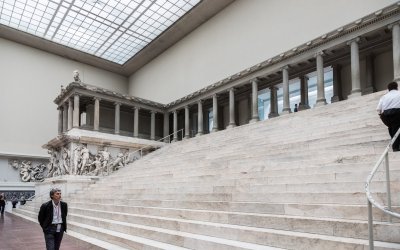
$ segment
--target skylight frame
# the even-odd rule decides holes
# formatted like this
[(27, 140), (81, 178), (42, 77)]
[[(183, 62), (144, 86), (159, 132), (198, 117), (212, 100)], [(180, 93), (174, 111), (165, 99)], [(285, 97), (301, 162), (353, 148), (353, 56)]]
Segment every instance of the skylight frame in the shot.
[(139, 52), (200, 2), (202, 0), (112, 0), (108, 1), (100, 0), (0, 0), (0, 23), (10, 27), (63, 45), (104, 59), (122, 65)]

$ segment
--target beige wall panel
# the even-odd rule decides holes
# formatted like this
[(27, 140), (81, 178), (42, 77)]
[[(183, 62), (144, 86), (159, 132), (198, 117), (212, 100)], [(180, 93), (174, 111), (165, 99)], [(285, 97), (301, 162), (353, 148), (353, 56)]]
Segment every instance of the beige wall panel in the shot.
[(1, 71), (0, 94), (0, 153), (11, 153), (41, 155), (47, 155), (47, 152), (40, 147), (57, 135), (58, 113), (57, 108), (53, 101), (60, 91), (60, 85), (65, 85), (73, 80), (72, 75), (73, 70), (78, 69), (81, 73), (81, 79), (86, 83), (114, 90), (123, 93), (127, 93), (127, 78), (102, 70), (41, 51), (0, 38), (0, 67)]
[(131, 76), (129, 80), (129, 94), (163, 103), (168, 103), (249, 67), (297, 46), (326, 33), (358, 19), (379, 9), (396, 2), (392, 0), (338, 0), (334, 1), (322, 0), (267, 0), (237, 0), (221, 12)]

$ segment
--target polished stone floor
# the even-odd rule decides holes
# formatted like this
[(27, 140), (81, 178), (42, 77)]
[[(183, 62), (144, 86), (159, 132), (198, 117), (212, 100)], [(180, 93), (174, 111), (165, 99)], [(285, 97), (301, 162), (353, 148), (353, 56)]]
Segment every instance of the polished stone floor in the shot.
[[(6, 212), (3, 216), (0, 217), (0, 250), (45, 250), (45, 243), (43, 233), (39, 224), (29, 221)], [(71, 238), (65, 233), (63, 240), (61, 244), (61, 250), (79, 250), (83, 248), (78, 246), (77, 245), (76, 241)]]

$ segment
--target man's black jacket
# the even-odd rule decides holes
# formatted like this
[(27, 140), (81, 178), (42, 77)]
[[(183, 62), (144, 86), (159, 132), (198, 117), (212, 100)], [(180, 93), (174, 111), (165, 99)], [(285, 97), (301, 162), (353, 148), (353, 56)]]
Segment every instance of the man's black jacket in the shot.
[[(38, 215), (38, 220), (44, 232), (46, 228), (47, 228), (52, 224), (53, 216), (53, 205), (52, 200), (42, 204)], [(67, 217), (68, 209), (67, 203), (60, 201), (61, 209), (63, 230), (66, 232), (67, 228), (66, 217)]]

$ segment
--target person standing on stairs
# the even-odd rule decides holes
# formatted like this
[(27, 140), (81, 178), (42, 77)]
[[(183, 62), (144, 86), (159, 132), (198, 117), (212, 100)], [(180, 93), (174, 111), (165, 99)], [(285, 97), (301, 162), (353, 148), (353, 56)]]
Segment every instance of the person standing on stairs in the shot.
[(61, 190), (57, 188), (53, 188), (50, 192), (50, 196), (51, 200), (42, 204), (38, 215), (38, 219), (39, 223), (43, 230), (46, 244), (46, 250), (59, 250), (61, 242), (63, 237), (63, 233), (67, 231), (67, 224), (66, 219), (68, 211), (67, 203), (61, 201)]
[[(393, 138), (397, 131), (400, 127), (400, 93), (398, 90), (398, 85), (396, 81), (389, 83), (387, 87), (389, 92), (380, 98), (377, 108), (377, 110), (383, 123), (388, 127), (389, 135)], [(400, 151), (400, 135), (392, 145), (393, 152)]]

